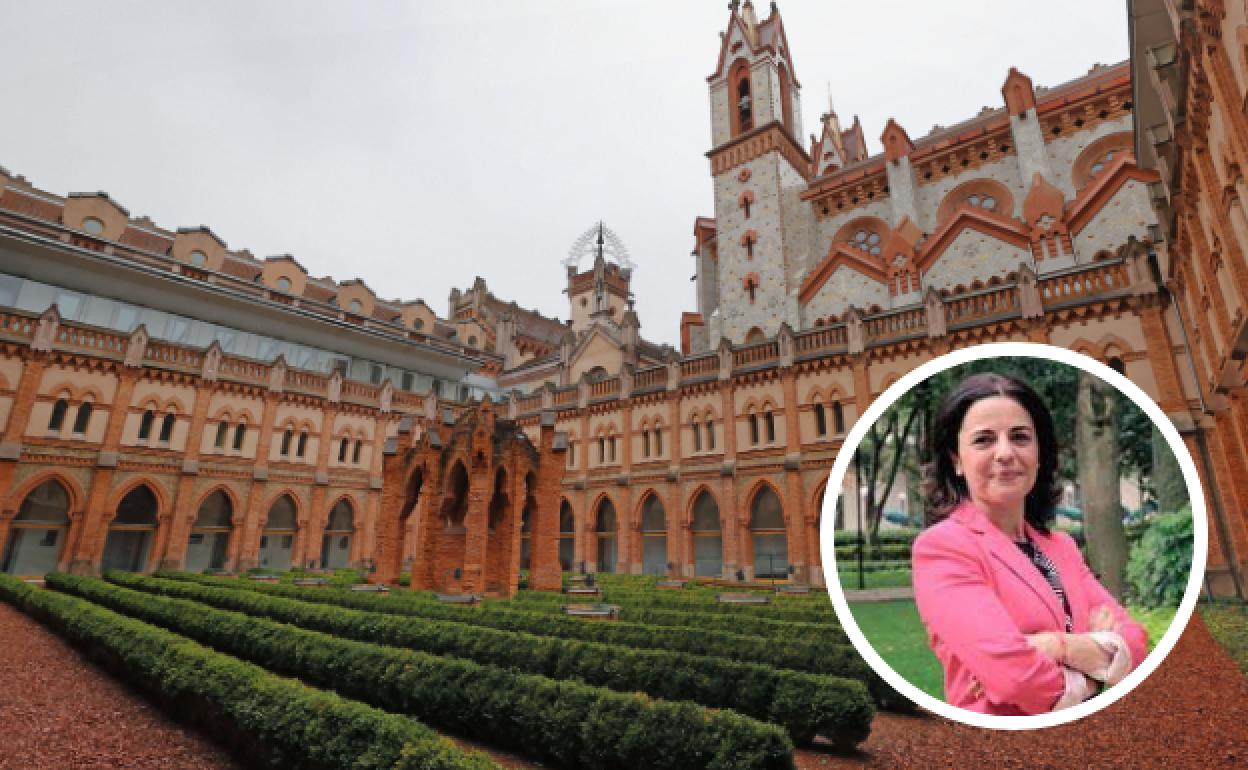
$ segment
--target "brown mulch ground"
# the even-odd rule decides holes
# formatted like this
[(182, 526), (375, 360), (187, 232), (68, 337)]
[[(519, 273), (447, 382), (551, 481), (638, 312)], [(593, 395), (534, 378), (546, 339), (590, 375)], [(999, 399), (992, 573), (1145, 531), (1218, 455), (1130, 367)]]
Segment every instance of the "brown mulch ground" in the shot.
[(1190, 625), (1168, 657), (1146, 681), (1115, 704), (1077, 722), (1048, 729), (1025, 731), (990, 731), (954, 723), (935, 716), (905, 717), (884, 713), (876, 716), (872, 731), (859, 756), (849, 758), (798, 752), (799, 770), (822, 768), (1054, 768), (1164, 768), (1168, 770), (1248, 767), (1248, 682), (1230, 656), (1212, 639), (1198, 615), (1193, 615)]
[(194, 770), (239, 767), (226, 752), (198, 734), (168, 718), (143, 697), (84, 658), (66, 642), (10, 605), (0, 601), (0, 766), (5, 770), (73, 770), (125, 768), (129, 770)]
[[(991, 731), (959, 725), (937, 717), (904, 717), (882, 712), (876, 717), (871, 737), (852, 758), (805, 750), (797, 753), (798, 770), (857, 768), (1083, 768), (1248, 768), (1248, 682), (1225, 651), (1213, 641), (1197, 614), (1171, 655), (1146, 682), (1116, 704), (1076, 723), (1043, 730), (1020, 732)], [(204, 738), (164, 716), (141, 696), (88, 662), (60, 638), (5, 603), (0, 607), (0, 770), (115, 768), (237, 768), (229, 756)], [(507, 754), (488, 752), (505, 767), (523, 770), (541, 767)]]

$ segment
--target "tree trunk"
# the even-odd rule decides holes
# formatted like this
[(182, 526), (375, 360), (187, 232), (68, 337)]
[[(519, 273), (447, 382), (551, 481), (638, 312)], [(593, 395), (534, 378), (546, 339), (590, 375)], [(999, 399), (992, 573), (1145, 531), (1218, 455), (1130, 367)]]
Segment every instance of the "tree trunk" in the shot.
[(1122, 518), (1116, 445), (1115, 405), (1117, 394), (1114, 389), (1097, 378), (1081, 370), (1079, 374), (1075, 431), (1078, 473), (1081, 490), (1085, 534), (1090, 565), (1108, 591), (1121, 601), (1127, 548)]
[(1155, 490), (1160, 512), (1174, 512), (1183, 508), (1190, 501), (1185, 479), (1168, 442), (1155, 425), (1152, 430), (1153, 458), (1152, 483)]

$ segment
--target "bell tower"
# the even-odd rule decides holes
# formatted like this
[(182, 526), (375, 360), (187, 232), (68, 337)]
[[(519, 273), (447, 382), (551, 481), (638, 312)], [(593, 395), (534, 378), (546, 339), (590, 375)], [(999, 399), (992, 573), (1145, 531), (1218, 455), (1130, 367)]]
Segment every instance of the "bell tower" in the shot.
[(798, 138), (802, 136), (800, 90), (779, 10), (773, 1), (768, 18), (759, 21), (752, 1), (730, 3), (728, 26), (723, 33), (715, 71), (708, 77), (712, 130), (711, 169), (714, 180), (716, 269), (698, 270), (698, 281), (714, 281), (714, 287), (699, 285), (699, 297), (713, 291), (718, 301), (703, 304), (715, 308), (706, 322), (709, 345), (714, 346), (722, 336), (740, 344), (750, 337), (775, 335), (783, 323), (799, 329), (797, 292), (810, 248), (810, 217), (800, 197), (812, 173), (811, 160)]

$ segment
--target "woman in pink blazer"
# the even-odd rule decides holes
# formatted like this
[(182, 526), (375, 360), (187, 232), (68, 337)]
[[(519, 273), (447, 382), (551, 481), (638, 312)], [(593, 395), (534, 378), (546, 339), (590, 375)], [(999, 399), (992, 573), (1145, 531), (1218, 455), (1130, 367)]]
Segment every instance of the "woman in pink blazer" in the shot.
[(917, 538), (912, 549), (914, 596), (934, 652), (943, 666), (946, 701), (963, 709), (997, 715), (1032, 715), (1074, 705), (1097, 693), (1101, 684), (1114, 685), (1141, 662), (1147, 653), (1147, 634), (1091, 574), (1071, 536), (1048, 528), (1054, 514), (1058, 460), (1053, 419), (1040, 397), (1024, 382), (1003, 374), (978, 374), (965, 379), (945, 398), (934, 423), (935, 488), (929, 502), (929, 515), (936, 522)]

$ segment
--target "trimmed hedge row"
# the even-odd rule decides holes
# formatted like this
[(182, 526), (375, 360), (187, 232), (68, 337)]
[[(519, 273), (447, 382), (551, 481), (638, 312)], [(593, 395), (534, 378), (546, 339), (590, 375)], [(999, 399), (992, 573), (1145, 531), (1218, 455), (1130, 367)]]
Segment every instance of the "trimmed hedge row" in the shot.
[[(824, 633), (820, 638), (806, 639), (763, 639), (753, 635), (707, 630), (690, 625), (683, 627), (626, 622), (590, 623), (561, 615), (510, 608), (504, 603), (491, 603), (486, 607), (445, 604), (419, 594), (399, 593), (386, 596), (320, 589), (307, 591), (292, 587), (261, 586), (203, 580), (190, 575), (191, 583), (222, 588), (252, 591), (285, 598), (390, 614), (411, 615), (436, 620), (444, 620), (510, 631), (520, 631), (547, 636), (711, 656), (819, 674), (835, 674), (847, 670), (846, 665), (857, 666), (860, 660), (843, 633)], [(174, 577), (185, 583), (188, 576), (175, 573), (158, 573), (158, 577)], [(857, 678), (857, 674), (841, 674)]]
[(251, 765), (288, 768), (406, 768), (458, 770), (481, 770), (498, 766), (481, 753), (465, 753), (448, 740), (418, 722), (276, 676), (255, 665), (215, 652), (187, 639), (66, 594), (36, 589), (10, 576), (0, 574), (0, 597), (59, 632), (110, 670), (150, 692), (166, 710), (203, 728)]
[[(871, 546), (867, 546), (863, 548), (864, 559), (868, 561), (876, 561), (888, 559), (897, 560), (909, 560), (911, 555), (911, 544), (887, 543)], [(838, 545), (835, 549), (835, 554), (838, 561), (857, 559), (859, 546), (855, 545)]]
[(870, 669), (846, 647), (837, 676), (824, 676), (671, 651), (635, 648), (492, 629), (456, 622), (403, 617), (309, 603), (259, 594), (111, 572), (107, 579), (121, 585), (263, 617), (343, 637), (458, 657), (558, 679), (573, 679), (623, 692), (641, 691), (658, 698), (694, 701), (709, 707), (726, 708), (784, 727), (796, 744), (809, 744), (819, 734), (848, 749), (867, 737), (874, 710), (864, 685)]
[[(765, 605), (737, 605), (718, 602), (714, 597), (670, 591), (644, 592), (611, 589), (603, 591), (603, 601), (621, 605), (624, 609), (645, 608), (674, 609), (735, 617), (743, 614), (775, 620), (824, 624), (825, 628), (830, 624), (839, 628), (839, 623), (827, 595), (823, 596), (821, 601), (809, 601), (802, 603), (781, 602)], [(560, 605), (579, 601), (575, 596), (522, 590), (512, 601), (518, 605), (557, 609)]]
[(642, 694), (624, 694), (572, 681), (559, 681), (449, 657), (342, 639), (196, 603), (136, 592), (96, 579), (54, 573), (47, 576), (48, 584), (116, 607), (250, 659), (269, 668), (295, 674), (308, 681), (393, 711), (409, 714), (448, 731), (564, 767), (628, 768), (793, 768), (792, 744), (781, 729), (726, 710), (710, 710), (692, 703), (654, 700)]
[[(889, 571), (911, 571), (911, 562), (907, 560), (890, 560), (888, 561), (863, 561), (863, 573)], [(856, 560), (851, 559), (843, 562), (838, 562), (838, 574), (855, 574), (859, 571)]]
[[(826, 623), (800, 623), (757, 617), (743, 613), (702, 613), (699, 609), (675, 610), (630, 607), (623, 617), (628, 623), (687, 628), (692, 627), (700, 631), (715, 631), (766, 638), (784, 644), (800, 641), (848, 644), (848, 639), (839, 626)], [(402, 614), (424, 614), (423, 609), (434, 605), (444, 610), (450, 607), (436, 601), (430, 594), (401, 591), (382, 596), (323, 588), (304, 588), (249, 582), (235, 579), (176, 572), (158, 571), (155, 576), (212, 585), (234, 587), (291, 598), (385, 612), (399, 612), (392, 608), (401, 603), (418, 605), (423, 611), (419, 613), (403, 611)], [(488, 601), (477, 607), (454, 607), (450, 609), (467, 614), (476, 612), (537, 614), (547, 617), (564, 617), (555, 613), (568, 598), (558, 594), (550, 594), (559, 599), (559, 603), (544, 607), (536, 604), (525, 606), (506, 601)]]
[[(917, 528), (899, 528), (897, 529), (881, 529), (877, 534), (877, 541), (881, 543), (900, 543), (911, 544), (922, 530)], [(837, 546), (854, 545), (861, 541), (861, 533), (855, 530), (837, 530), (834, 534), (834, 542)]]

